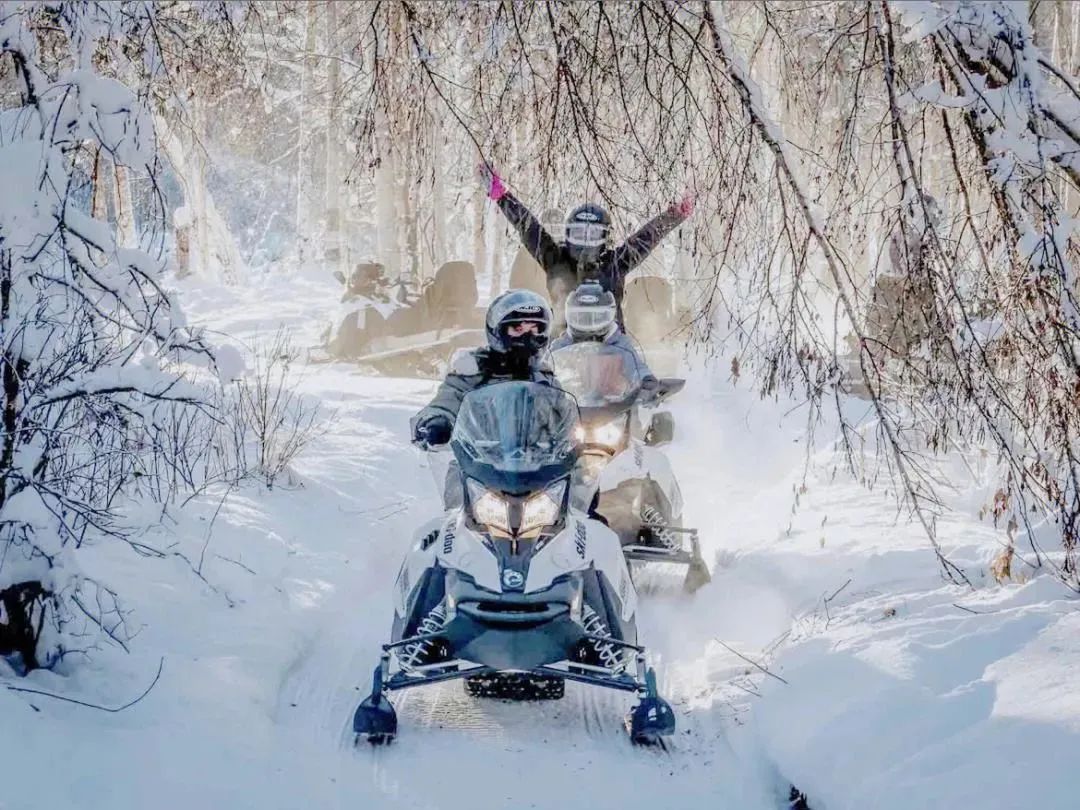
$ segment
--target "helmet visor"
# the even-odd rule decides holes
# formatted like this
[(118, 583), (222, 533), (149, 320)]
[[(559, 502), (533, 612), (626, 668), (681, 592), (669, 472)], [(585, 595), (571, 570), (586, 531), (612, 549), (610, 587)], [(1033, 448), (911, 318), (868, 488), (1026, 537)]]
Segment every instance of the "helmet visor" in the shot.
[(600, 247), (606, 244), (608, 232), (608, 226), (600, 223), (570, 222), (566, 226), (566, 242), (572, 245), (584, 247)]
[(568, 302), (566, 309), (566, 321), (569, 328), (574, 332), (586, 334), (598, 334), (605, 331), (614, 323), (616, 314), (615, 307), (611, 305), (585, 305)]
[(529, 334), (540, 336), (546, 336), (548, 333), (548, 324), (542, 321), (528, 320), (506, 322), (506, 333), (508, 337), (513, 338)]

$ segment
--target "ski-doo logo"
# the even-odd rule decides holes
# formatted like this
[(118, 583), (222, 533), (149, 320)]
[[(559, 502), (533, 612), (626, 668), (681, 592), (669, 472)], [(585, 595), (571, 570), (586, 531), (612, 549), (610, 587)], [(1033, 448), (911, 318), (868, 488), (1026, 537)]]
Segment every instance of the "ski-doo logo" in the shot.
[(584, 523), (578, 522), (576, 526), (575, 543), (575, 548), (580, 558), (584, 560), (586, 556), (586, 545), (587, 531)]
[(589, 211), (580, 211), (575, 216), (575, 220), (591, 222), (597, 222), (601, 219), (596, 213)]
[(518, 313), (533, 314), (541, 312), (541, 307), (539, 306), (527, 305), (529, 306), (523, 306), (517, 307), (515, 311)]
[(502, 576), (502, 581), (505, 588), (512, 589), (520, 589), (524, 584), (524, 576), (518, 571), (511, 569), (504, 569)]
[(455, 536), (452, 530), (448, 529), (445, 532), (443, 540), (442, 552), (444, 555), (448, 555), (452, 552)]
[(579, 297), (580, 303), (587, 304), (595, 304), (599, 302), (599, 297), (592, 295), (583, 295)]

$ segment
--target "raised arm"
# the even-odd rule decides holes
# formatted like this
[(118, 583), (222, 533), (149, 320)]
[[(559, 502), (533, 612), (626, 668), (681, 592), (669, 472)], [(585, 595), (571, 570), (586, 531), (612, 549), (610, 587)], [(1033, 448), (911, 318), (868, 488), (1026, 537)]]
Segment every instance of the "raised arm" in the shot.
[(556, 262), (560, 251), (559, 245), (549, 234), (538, 219), (506, 188), (501, 179), (486, 163), (481, 163), (477, 170), (482, 182), (488, 185), (488, 197), (496, 202), (503, 214), (518, 232), (523, 245), (526, 249), (546, 271)]
[(666, 210), (646, 223), (615, 250), (613, 264), (618, 274), (624, 276), (643, 261), (667, 235), (691, 215), (694, 207), (694, 194), (688, 191), (679, 202), (673, 204)]

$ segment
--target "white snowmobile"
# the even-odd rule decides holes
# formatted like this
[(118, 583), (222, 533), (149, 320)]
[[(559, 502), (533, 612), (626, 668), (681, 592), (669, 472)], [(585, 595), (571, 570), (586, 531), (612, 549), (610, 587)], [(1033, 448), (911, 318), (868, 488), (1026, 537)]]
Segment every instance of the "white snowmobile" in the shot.
[(670, 378), (659, 379), (659, 387), (649, 392), (642, 388), (644, 369), (634, 353), (616, 345), (595, 341), (580, 341), (553, 351), (552, 360), (559, 384), (577, 400), (581, 415), (580, 437), (583, 447), (580, 503), (596, 502), (596, 511), (619, 536), (627, 561), (642, 563), (673, 563), (687, 566), (683, 588), (691, 593), (710, 581), (708, 568), (702, 559), (697, 529), (683, 527), (683, 498), (668, 458), (656, 447), (672, 440), (673, 426), (671, 413), (653, 413), (645, 424), (642, 409), (655, 407), (685, 387), (685, 380)]
[(617, 537), (606, 527), (570, 505), (570, 479), (579, 455), (575, 432), (580, 422), (573, 398), (557, 388), (533, 382), (504, 382), (477, 389), (463, 399), (450, 442), (464, 486), (464, 502), (419, 538), (404, 561), (396, 585), (392, 635), (374, 672), (372, 691), (355, 712), (353, 726), (357, 739), (382, 744), (396, 736), (398, 718), (387, 694), (397, 690), (461, 678), (471, 695), (523, 699), (562, 698), (565, 680), (636, 693), (639, 699), (625, 721), (633, 743), (651, 744), (674, 732), (675, 720), (670, 705), (657, 694), (655, 674), (645, 663), (645, 649), (637, 644), (636, 595)]

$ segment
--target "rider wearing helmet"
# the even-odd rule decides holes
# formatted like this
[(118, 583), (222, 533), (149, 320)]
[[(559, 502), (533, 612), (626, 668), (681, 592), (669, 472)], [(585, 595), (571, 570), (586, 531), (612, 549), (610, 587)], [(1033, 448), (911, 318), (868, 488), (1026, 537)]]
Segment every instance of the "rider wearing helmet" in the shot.
[(432, 401), (414, 417), (411, 423), (413, 441), (423, 447), (448, 443), (463, 397), (472, 390), (494, 382), (517, 380), (552, 383), (555, 377), (545, 359), (552, 321), (552, 311), (541, 295), (529, 290), (510, 290), (497, 297), (489, 306), (485, 321), (487, 347), (458, 350), (451, 359), (449, 370)]
[(582, 283), (567, 299), (565, 309), (567, 331), (552, 342), (550, 347), (553, 352), (574, 343), (585, 341), (595, 341), (623, 349), (635, 358), (642, 376), (642, 388), (648, 391), (657, 389), (658, 381), (649, 369), (637, 345), (617, 324), (617, 307), (614, 295), (605, 289), (597, 282)]
[(694, 196), (689, 191), (676, 203), (648, 222), (616, 248), (610, 245), (612, 218), (602, 206), (590, 203), (573, 208), (567, 216), (564, 243), (557, 242), (530, 211), (506, 188), (498, 174), (484, 162), (479, 168), (481, 179), (488, 185), (488, 198), (495, 200), (509, 221), (518, 230), (524, 246), (546, 271), (548, 291), (555, 309), (561, 318), (566, 298), (584, 280), (596, 280), (615, 297), (617, 324), (623, 325), (621, 305), (627, 274), (642, 262), (667, 234), (683, 222), (693, 212)]

